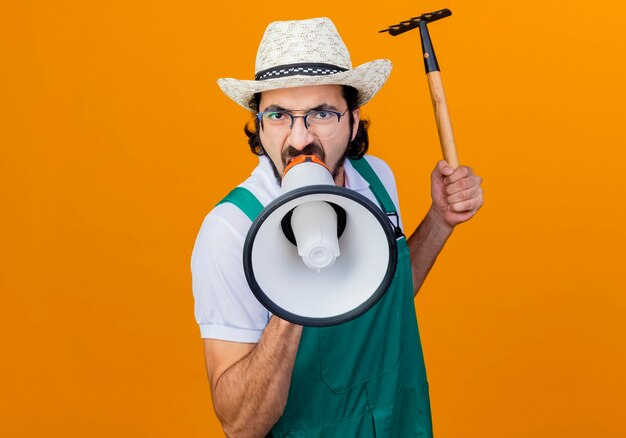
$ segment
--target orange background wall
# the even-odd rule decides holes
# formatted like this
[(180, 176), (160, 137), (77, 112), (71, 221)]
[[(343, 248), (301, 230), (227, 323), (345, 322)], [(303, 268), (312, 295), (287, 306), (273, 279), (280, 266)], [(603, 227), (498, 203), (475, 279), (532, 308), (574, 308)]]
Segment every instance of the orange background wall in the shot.
[(428, 206), (428, 174), (440, 155), (416, 31), (393, 39), (376, 31), (420, 13), (450, 7), (455, 15), (430, 26), (441, 67), (461, 159), (484, 177), (486, 205), (474, 221), (457, 229), (416, 301), (429, 371), (436, 435), (442, 437), (626, 437), (626, 282), (623, 249), (626, 244), (625, 123), (625, 7), (621, 2), (502, 2), (490, 1), (299, 2), (117, 1), (104, 2), (56, 1), (3, 2), (0, 11), (0, 312), (0, 437), (193, 437), (222, 436), (211, 408), (198, 329), (193, 314), (189, 260), (195, 236), (205, 214), (231, 188), (247, 176), (257, 160), (247, 150), (242, 128), (249, 115), (222, 95), (214, 81), (219, 77), (252, 78), (257, 45), (268, 21), (326, 15), (334, 20), (350, 49), (355, 66), (374, 58), (389, 57), (396, 65), (387, 85), (363, 112), (373, 120), (371, 152), (387, 160), (396, 171), (406, 229), (415, 228)]

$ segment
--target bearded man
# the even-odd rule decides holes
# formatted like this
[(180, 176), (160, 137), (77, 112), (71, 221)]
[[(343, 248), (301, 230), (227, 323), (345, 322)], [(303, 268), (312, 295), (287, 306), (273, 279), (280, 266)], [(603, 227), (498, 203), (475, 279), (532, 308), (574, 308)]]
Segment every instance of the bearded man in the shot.
[(227, 436), (242, 437), (285, 436), (312, 437), (432, 437), (432, 425), (427, 380), (413, 300), (453, 229), (473, 216), (483, 203), (480, 178), (466, 165), (454, 169), (443, 160), (436, 164), (431, 176), (432, 205), (418, 228), (406, 240), (400, 219), (394, 226), (399, 230), (397, 241), (398, 259), (393, 279), (385, 295), (366, 313), (350, 321), (330, 327), (302, 327), (271, 314), (254, 296), (244, 274), (242, 259), (244, 241), (252, 223), (261, 210), (280, 195), (281, 174), (292, 159), (303, 154), (314, 155), (330, 169), (336, 184), (363, 195), (388, 215), (399, 214), (397, 192), (392, 171), (383, 161), (368, 154), (367, 122), (360, 119), (360, 109), (382, 88), (392, 68), (389, 60), (376, 60), (352, 69), (351, 56), (332, 22), (325, 18), (270, 23), (258, 48), (255, 80), (219, 79), (218, 84), (228, 97), (254, 114), (254, 128), (246, 128), (250, 149), (260, 157), (258, 165), (246, 180), (207, 215), (198, 234), (192, 257), (193, 286), (196, 318), (203, 338), (213, 406)]

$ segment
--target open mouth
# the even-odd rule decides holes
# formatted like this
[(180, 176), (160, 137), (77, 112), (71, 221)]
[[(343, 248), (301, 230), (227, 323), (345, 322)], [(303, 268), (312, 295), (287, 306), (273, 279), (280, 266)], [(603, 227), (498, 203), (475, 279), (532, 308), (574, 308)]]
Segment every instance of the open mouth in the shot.
[(312, 156), (316, 158), (321, 161), (323, 161), (322, 157), (319, 156), (319, 154), (306, 154), (302, 153), (304, 154), (299, 154), (295, 156), (291, 156), (286, 159), (288, 160), (284, 163), (286, 166), (288, 165), (295, 159), (302, 156)]
[(289, 145), (282, 153), (282, 159), (284, 167), (288, 166), (291, 161), (299, 156), (306, 155), (310, 155), (314, 156), (320, 160), (320, 161), (325, 162), (325, 154), (323, 149), (318, 145), (314, 144), (310, 144), (305, 147), (299, 150)]

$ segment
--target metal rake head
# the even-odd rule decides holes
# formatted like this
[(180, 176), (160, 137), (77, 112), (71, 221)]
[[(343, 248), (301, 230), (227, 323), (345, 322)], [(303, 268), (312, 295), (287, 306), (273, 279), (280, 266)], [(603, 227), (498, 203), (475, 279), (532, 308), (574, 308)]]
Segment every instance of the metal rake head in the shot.
[(389, 32), (389, 35), (396, 36), (420, 26), (420, 22), (429, 23), (452, 15), (452, 12), (448, 9), (442, 9), (437, 11), (423, 14), (405, 21), (403, 21), (398, 24), (390, 26), (386, 29), (379, 31), (379, 33), (385, 32)]

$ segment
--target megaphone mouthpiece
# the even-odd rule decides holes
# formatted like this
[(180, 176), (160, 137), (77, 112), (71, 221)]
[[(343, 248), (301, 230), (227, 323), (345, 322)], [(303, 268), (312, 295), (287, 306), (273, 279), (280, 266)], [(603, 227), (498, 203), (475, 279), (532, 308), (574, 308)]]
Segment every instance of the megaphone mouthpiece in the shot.
[(314, 156), (305, 156), (304, 155), (295, 158), (291, 161), (285, 170), (282, 181), (282, 194), (300, 188), (315, 185), (336, 185), (331, 173), (324, 163)]
[(301, 204), (294, 209), (291, 219), (291, 225), (298, 249), (298, 253), (307, 267), (319, 272), (331, 267), (340, 253), (337, 232), (337, 216), (334, 209), (327, 203), (323, 201), (315, 201)]

